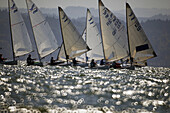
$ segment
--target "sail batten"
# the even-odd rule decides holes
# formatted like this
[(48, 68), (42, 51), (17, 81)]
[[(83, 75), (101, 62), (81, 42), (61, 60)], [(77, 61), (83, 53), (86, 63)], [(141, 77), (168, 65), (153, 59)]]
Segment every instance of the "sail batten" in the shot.
[(17, 57), (22, 56), (29, 53), (33, 51), (33, 50), (29, 34), (28, 33), (26, 26), (22, 17), (14, 1), (12, 0), (8, 0), (9, 5), (10, 21), (11, 34), (12, 42), (13, 49), (14, 55), (14, 57)]
[(120, 60), (121, 59), (127, 56), (128, 56), (128, 52), (127, 41), (125, 28), (121, 21), (108, 9), (105, 7), (101, 0), (99, 0), (99, 10), (100, 24), (102, 37), (103, 43), (104, 52), (105, 60), (110, 61)]
[(36, 47), (37, 45), (38, 52), (40, 59), (41, 59), (49, 55), (58, 49), (59, 49), (58, 43), (56, 38), (50, 27), (48, 23), (44, 17), (41, 12), (35, 4), (30, 0), (26, 0), (27, 4), (27, 7), (29, 14), (32, 27), (34, 36), (36, 43)]
[(15, 23), (10, 26), (13, 26), (20, 24), (25, 22), (24, 21), (20, 21), (22, 22)]
[(45, 20), (33, 26), (33, 28), (41, 24), (47, 20)]

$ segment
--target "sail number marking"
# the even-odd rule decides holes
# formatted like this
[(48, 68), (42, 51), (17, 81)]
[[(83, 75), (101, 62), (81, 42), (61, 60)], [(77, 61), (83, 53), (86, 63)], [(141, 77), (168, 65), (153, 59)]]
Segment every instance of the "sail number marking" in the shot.
[(64, 14), (62, 18), (63, 21), (65, 22), (69, 21), (68, 24), (70, 23), (70, 22), (66, 15)]
[(131, 21), (135, 21), (134, 27), (135, 26), (138, 32), (139, 31), (141, 30), (141, 26), (137, 20), (133, 12), (131, 12), (129, 16)]
[(11, 8), (12, 11), (13, 9), (13, 13), (16, 13), (18, 10), (13, 0), (12, 0), (13, 4)]
[[(112, 14), (113, 13), (109, 14), (110, 12), (109, 13), (105, 7), (104, 9), (103, 12), (104, 10), (103, 15), (104, 15), (107, 20), (108, 18), (108, 21), (106, 23), (107, 26), (111, 26), (113, 30), (112, 33), (113, 36), (115, 36), (117, 32), (117, 28), (119, 30), (120, 29), (122, 24), (119, 19), (115, 18), (117, 17)], [(114, 28), (113, 26), (114, 24)]]
[(35, 5), (34, 3), (29, 10), (33, 12), (34, 15), (36, 12), (38, 12), (38, 9)]

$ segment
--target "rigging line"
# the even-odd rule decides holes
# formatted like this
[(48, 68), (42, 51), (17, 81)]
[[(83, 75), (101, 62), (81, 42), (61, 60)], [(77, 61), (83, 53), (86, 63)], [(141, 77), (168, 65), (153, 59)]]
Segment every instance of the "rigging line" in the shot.
[(24, 22), (25, 21), (23, 21), (10, 25), (13, 26), (14, 26)]
[(41, 24), (47, 20), (45, 20), (33, 26), (33, 28)]

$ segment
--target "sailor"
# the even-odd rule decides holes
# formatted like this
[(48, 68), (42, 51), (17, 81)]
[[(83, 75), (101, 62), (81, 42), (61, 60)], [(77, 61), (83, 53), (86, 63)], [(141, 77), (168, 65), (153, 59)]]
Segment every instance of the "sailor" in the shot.
[(72, 60), (73, 65), (74, 67), (77, 63), (76, 59), (74, 57)]
[(49, 64), (50, 65), (57, 65), (63, 63), (65, 62), (63, 61), (58, 61), (58, 59), (54, 60), (54, 58), (52, 56)]
[(86, 56), (86, 63), (88, 60), (88, 56)]
[(90, 68), (92, 68), (96, 66), (96, 62), (95, 64), (94, 59), (92, 59), (90, 64)]
[(8, 58), (3, 58), (1, 53), (0, 55), (0, 62), (2, 62)]
[(30, 53), (27, 58), (27, 65), (30, 66), (28, 65), (33, 65), (34, 64), (34, 60), (36, 59), (32, 59)]
[(51, 57), (50, 63), (52, 66), (55, 62), (56, 61), (52, 58), (54, 57)]
[(128, 59), (123, 62), (126, 64), (129, 62), (129, 59)]
[(120, 63), (116, 63), (114, 60), (111, 65), (110, 66), (110, 67), (117, 68), (121, 68)]
[(100, 62), (100, 65), (104, 65), (104, 60), (103, 58)]
[(116, 62), (114, 60), (110, 66), (111, 67), (116, 68)]

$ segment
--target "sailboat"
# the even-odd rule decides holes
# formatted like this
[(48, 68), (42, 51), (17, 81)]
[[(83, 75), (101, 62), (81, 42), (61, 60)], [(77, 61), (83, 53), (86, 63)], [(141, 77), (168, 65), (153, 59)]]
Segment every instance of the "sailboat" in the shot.
[(87, 9), (86, 20), (86, 28), (84, 32), (83, 37), (86, 39), (84, 39), (89, 47), (91, 48), (91, 51), (89, 51), (85, 54), (85, 58), (88, 58), (85, 60), (91, 61), (92, 59), (99, 60), (104, 59), (103, 51), (103, 47), (100, 33), (97, 27), (97, 25), (94, 20), (89, 9)]
[(146, 64), (147, 60), (153, 58), (157, 56), (150, 43), (143, 29), (138, 20), (133, 11), (128, 3), (126, 3), (126, 18), (127, 30), (129, 50), (129, 53), (131, 65), (133, 65), (140, 66), (138, 65), (146, 66)]
[(90, 50), (88, 46), (79, 33), (71, 21), (63, 10), (63, 9), (59, 7), (58, 9), (59, 13), (59, 17), (61, 30), (63, 42), (59, 55), (59, 59), (63, 59), (63, 57), (66, 61), (67, 59), (67, 63), (68, 65), (68, 61), (76, 57), (81, 55), (86, 52)]
[(56, 38), (51, 29), (48, 23), (44, 17), (41, 12), (35, 4), (30, 0), (26, 0), (27, 7), (29, 14), (31, 24), (33, 32), (34, 38), (36, 45), (36, 49), (38, 54), (38, 58), (40, 62), (35, 65), (40, 65), (41, 67), (42, 63), (41, 60), (47, 56), (51, 54), (56, 51), (56, 50), (60, 48), (60, 47), (57, 42)]
[(11, 42), (13, 54), (13, 61), (5, 61), (0, 63), (11, 65), (17, 65), (17, 62), (16, 57), (22, 56), (28, 54), (33, 51), (32, 45), (30, 39), (26, 26), (22, 17), (14, 1), (12, 0), (8, 0), (9, 16), (10, 30), (11, 38)]
[[(78, 58), (79, 61), (89, 63), (94, 59), (96, 63), (96, 66), (95, 67), (91, 67), (89, 68), (100, 69), (108, 69), (109, 67), (104, 65), (100, 65), (100, 62), (103, 58), (104, 60), (103, 46), (101, 36), (99, 31), (97, 27), (97, 25), (93, 18), (89, 9), (87, 9), (86, 18), (86, 26), (84, 31), (82, 35), (82, 38), (86, 41), (87, 45), (91, 48), (91, 51), (88, 51), (88, 52), (84, 54), (79, 57)], [(87, 66), (86, 68), (88, 68)]]
[(101, 0), (99, 0), (99, 11), (100, 25), (102, 38), (103, 46), (104, 58), (106, 62), (117, 61), (124, 58), (128, 56), (128, 49), (126, 33), (125, 27), (122, 23), (109, 9), (105, 7)]

